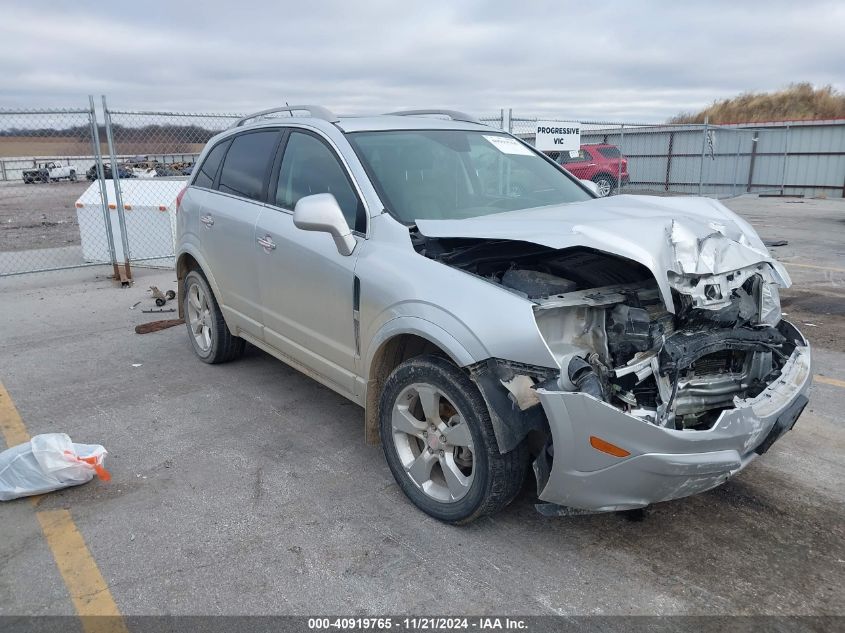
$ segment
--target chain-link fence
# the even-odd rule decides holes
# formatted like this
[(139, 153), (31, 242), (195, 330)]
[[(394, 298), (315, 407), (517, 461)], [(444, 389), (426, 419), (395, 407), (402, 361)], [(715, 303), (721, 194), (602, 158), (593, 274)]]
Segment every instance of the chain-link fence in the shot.
[(170, 267), (174, 266), (175, 240), (175, 203), (178, 193), (184, 186), (198, 156), (209, 139), (232, 125), (241, 115), (110, 110), (103, 98), (104, 115), (109, 153), (108, 167), (112, 174), (117, 174), (110, 183), (109, 197), (120, 217), (123, 238), (118, 248), (118, 257), (133, 263), (143, 262), (147, 265)]
[(98, 175), (95, 119), (93, 108), (83, 109), (0, 110), (0, 276), (94, 265), (111, 264), (113, 259)]

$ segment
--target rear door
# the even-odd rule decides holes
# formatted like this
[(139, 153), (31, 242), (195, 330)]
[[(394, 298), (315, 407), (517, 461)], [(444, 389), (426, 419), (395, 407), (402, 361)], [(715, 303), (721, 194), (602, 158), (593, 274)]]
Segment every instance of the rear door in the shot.
[(364, 207), (345, 167), (330, 144), (318, 134), (302, 129), (291, 129), (271, 179), (268, 203), (258, 221), (256, 236), (259, 241), (258, 275), (265, 328), (265, 341), (287, 356), (304, 365), (337, 390), (354, 394), (357, 356), (357, 347), (354, 316), (354, 270), (359, 248), (349, 256), (340, 255), (330, 234), (300, 230), (293, 225), (293, 209), (300, 198), (319, 193), (330, 193), (334, 195), (357, 239), (361, 240), (366, 230), (366, 219)]
[(222, 164), (210, 188), (203, 198), (199, 221), (199, 229), (202, 251), (219, 290), (218, 301), (230, 328), (236, 333), (243, 331), (259, 339), (263, 337), (262, 316), (257, 278), (255, 228), (266, 194), (271, 165), (275, 156), (281, 136), (279, 129), (260, 129), (235, 136), (226, 149)]

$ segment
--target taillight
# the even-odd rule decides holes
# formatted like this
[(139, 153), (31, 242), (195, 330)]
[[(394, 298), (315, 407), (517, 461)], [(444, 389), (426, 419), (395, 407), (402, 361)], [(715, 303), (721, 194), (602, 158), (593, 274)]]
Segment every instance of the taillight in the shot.
[(182, 200), (187, 190), (187, 186), (186, 186), (182, 188), (182, 190), (177, 194), (176, 201), (176, 212), (178, 215), (182, 201)]

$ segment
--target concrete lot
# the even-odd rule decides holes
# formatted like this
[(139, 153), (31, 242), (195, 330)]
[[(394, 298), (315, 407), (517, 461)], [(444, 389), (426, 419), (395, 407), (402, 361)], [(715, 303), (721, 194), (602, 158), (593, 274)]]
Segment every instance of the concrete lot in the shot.
[(784, 294), (784, 310), (814, 342), (816, 380), (809, 406), (793, 430), (737, 478), (708, 494), (652, 507), (640, 522), (615, 514), (572, 518), (543, 518), (535, 512), (530, 488), (505, 512), (463, 528), (444, 526), (418, 512), (397, 489), (378, 448), (364, 445), (362, 410), (254, 348), (232, 365), (208, 366), (195, 359), (182, 326), (144, 336), (133, 333), (134, 325), (161, 317), (127, 309), (139, 299), (149, 308), (146, 287), (175, 288), (173, 272), (137, 270), (134, 288), (118, 289), (101, 268), (0, 280), (0, 377), (31, 434), (63, 430), (78, 442), (103, 443), (113, 479), (45, 495), (36, 506), (24, 500), (0, 504), (0, 614), (74, 614), (74, 606), (35, 516), (40, 511), (68, 508), (122, 614), (440, 613), (445, 614), (845, 614), (845, 469), (843, 465), (845, 392), (845, 201), (788, 202), (743, 198), (728, 203), (755, 224), (763, 237), (790, 240), (773, 251), (786, 263), (798, 288)]

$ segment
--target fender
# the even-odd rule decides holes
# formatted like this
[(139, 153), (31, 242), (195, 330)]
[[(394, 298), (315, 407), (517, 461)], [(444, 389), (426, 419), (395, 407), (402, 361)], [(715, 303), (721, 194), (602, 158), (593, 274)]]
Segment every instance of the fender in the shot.
[[(177, 256), (176, 263), (177, 276), (179, 272), (179, 263), (184, 255), (189, 255), (195, 259), (207, 281), (218, 304), (221, 305), (219, 298), (220, 294), (218, 285), (205, 259), (195, 245), (190, 243), (185, 243)], [(178, 300), (178, 313), (180, 318), (184, 318), (183, 309), (184, 292), (183, 281), (184, 277), (178, 277), (178, 284), (177, 292)]]
[[(450, 359), (461, 368), (471, 365), (479, 360), (460, 342), (451, 334), (439, 325), (423, 318), (412, 316), (400, 316), (385, 322), (367, 344), (363, 375), (370, 376), (374, 356), (384, 343), (394, 337), (405, 334), (412, 334), (425, 339), (436, 345), (449, 355)], [(479, 341), (472, 341), (472, 347), (481, 347)]]

